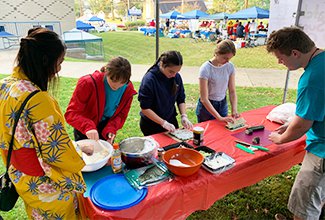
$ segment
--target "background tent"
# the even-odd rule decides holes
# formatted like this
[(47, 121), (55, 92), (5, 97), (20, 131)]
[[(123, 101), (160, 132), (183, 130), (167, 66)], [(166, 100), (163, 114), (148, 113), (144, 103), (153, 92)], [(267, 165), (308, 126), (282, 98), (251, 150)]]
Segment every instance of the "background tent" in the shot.
[(102, 21), (103, 23), (105, 20), (96, 16), (92, 16), (88, 21), (93, 22), (97, 22), (95, 21), (100, 22)]
[(72, 29), (72, 30), (64, 32), (62, 36), (62, 38), (64, 41), (67, 47), (67, 56), (81, 59), (102, 60), (104, 59), (104, 53), (103, 49), (102, 38), (83, 31), (81, 30), (76, 29)]
[(187, 17), (186, 17), (182, 14), (178, 14), (180, 15), (177, 15), (176, 19), (183, 20), (188, 20), (193, 18)]
[(222, 12), (223, 13), (220, 13), (209, 15), (206, 17), (202, 17), (200, 18), (215, 20), (222, 20), (228, 18), (230, 14)]
[(257, 19), (269, 18), (269, 11), (258, 7), (252, 7), (247, 9), (241, 10), (235, 13), (228, 16), (229, 19), (254, 19), (259, 18)]
[(95, 29), (95, 27), (89, 24), (83, 22), (79, 20), (77, 21), (76, 22), (76, 27), (78, 30), (82, 30), (87, 31), (90, 29)]
[(15, 35), (5, 31), (0, 31), (0, 49), (5, 49), (9, 48), (13, 46), (18, 46), (19, 44), (19, 37)]
[(201, 17), (206, 17), (210, 15), (200, 10), (192, 10), (194, 11), (190, 11), (182, 14), (183, 17), (189, 19), (199, 19)]
[(139, 9), (138, 9), (134, 6), (128, 10), (128, 16), (141, 16), (142, 15), (142, 11)]
[(170, 11), (170, 12), (163, 14), (160, 15), (160, 18), (176, 19), (178, 14), (179, 16), (181, 13), (177, 11)]

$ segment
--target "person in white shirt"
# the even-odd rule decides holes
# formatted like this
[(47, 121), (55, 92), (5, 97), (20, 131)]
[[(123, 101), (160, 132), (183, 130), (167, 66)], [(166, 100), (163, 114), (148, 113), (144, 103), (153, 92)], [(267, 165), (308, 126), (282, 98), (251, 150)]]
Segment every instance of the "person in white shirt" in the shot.
[[(237, 109), (237, 98), (235, 86), (235, 72), (234, 65), (228, 61), (236, 54), (236, 49), (234, 43), (230, 40), (223, 40), (217, 44), (213, 58), (203, 63), (200, 69), (199, 81), (200, 91), (200, 97), (197, 104), (196, 113), (198, 121), (199, 122), (216, 119), (225, 122), (233, 122), (233, 118), (238, 118), (239, 116)], [(231, 106), (231, 116), (228, 116), (228, 106), (226, 97), (227, 89), (229, 90), (229, 95)]]
[(255, 35), (257, 30), (257, 26), (254, 19), (253, 21), (252, 19), (252, 21), (249, 27), (250, 33), (251, 35)]

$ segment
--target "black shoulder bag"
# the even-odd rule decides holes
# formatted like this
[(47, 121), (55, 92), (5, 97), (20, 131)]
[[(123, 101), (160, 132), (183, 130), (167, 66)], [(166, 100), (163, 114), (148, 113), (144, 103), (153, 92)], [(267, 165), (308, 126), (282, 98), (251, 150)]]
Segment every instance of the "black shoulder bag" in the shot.
[(38, 90), (35, 91), (29, 94), (22, 104), (20, 108), (15, 116), (13, 130), (8, 152), (6, 168), (6, 172), (5, 173), (0, 175), (0, 211), (8, 211), (12, 209), (15, 205), (16, 201), (17, 201), (19, 196), (16, 190), (14, 185), (11, 181), (9, 177), (8, 171), (10, 163), (11, 154), (13, 149), (14, 136), (18, 121), (23, 110), (26, 104), (31, 97), (40, 91)]

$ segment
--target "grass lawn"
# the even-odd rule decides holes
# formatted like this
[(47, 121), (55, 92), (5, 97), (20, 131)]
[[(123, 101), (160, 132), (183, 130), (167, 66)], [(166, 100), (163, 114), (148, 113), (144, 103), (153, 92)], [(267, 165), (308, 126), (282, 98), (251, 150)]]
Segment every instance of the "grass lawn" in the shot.
[[(288, 217), (292, 216), (286, 208), (286, 204), (290, 189), (299, 166), (295, 166), (290, 170), (282, 174), (267, 178), (260, 182), (254, 185), (232, 193), (217, 202), (210, 208), (206, 211), (197, 211), (188, 217), (189, 220), (214, 219), (226, 220), (229, 219), (273, 219), (274, 214), (280, 212)], [(282, 95), (282, 89), (263, 88), (237, 87), (238, 99), (238, 110), (241, 112), (272, 104), (277, 105), (281, 103)], [(135, 97), (128, 117), (124, 127), (118, 132), (116, 141), (120, 141), (127, 137), (142, 136), (139, 127), (139, 104), (136, 97)], [(72, 93), (74, 89), (77, 79), (65, 78), (60, 78), (58, 97), (59, 103), (64, 113)], [(198, 97), (198, 85), (190, 85), (186, 84), (185, 88), (187, 96), (188, 114), (189, 118), (192, 122), (196, 122), (195, 111), (196, 101)], [(0, 212), (0, 215), (5, 219), (11, 220), (18, 219), (27, 219), (21, 198), (15, 208), (9, 212)], [(296, 90), (289, 90), (288, 97), (288, 101), (295, 101)], [(72, 133), (72, 128), (68, 125), (68, 129), (70, 136)], [(0, 168), (1, 172), (5, 169), (1, 161)], [(139, 89), (139, 83), (135, 83), (135, 88)], [(0, 78), (4, 77), (2, 74)]]
[[(155, 60), (155, 37), (145, 36), (142, 33), (134, 31), (125, 31), (121, 32), (106, 32), (95, 34), (98, 36), (102, 37), (105, 56), (105, 62), (115, 56), (122, 56), (128, 59), (133, 64), (144, 64), (151, 65)], [(160, 53), (169, 50), (179, 50), (183, 56), (184, 62), (184, 66), (199, 66), (214, 55), (215, 43), (211, 42), (201, 42), (195, 43), (191, 38), (177, 38), (173, 39), (164, 37), (161, 37), (159, 41), (159, 49)], [(253, 48), (241, 48), (237, 50), (236, 56), (232, 58), (232, 61), (236, 67), (245, 68), (260, 68), (285, 69), (282, 65), (278, 65), (276, 59), (273, 55), (267, 53), (265, 46), (261, 46)], [(66, 60), (72, 61), (77, 59), (66, 58)]]

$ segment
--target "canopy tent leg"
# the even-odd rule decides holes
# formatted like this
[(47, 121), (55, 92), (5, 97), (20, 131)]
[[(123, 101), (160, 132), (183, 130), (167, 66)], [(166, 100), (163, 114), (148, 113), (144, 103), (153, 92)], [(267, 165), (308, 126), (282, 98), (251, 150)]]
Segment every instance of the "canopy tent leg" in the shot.
[[(302, 0), (299, 0), (298, 5), (297, 12), (294, 14), (295, 18), (295, 25), (293, 25), (299, 28), (302, 28), (299, 25), (299, 20), (301, 15), (303, 15), (303, 13), (301, 11), (302, 4)], [(283, 98), (282, 103), (285, 103), (286, 99), (286, 98), (288, 87), (289, 80), (290, 76), (290, 72), (288, 68), (286, 76), (286, 80), (284, 90)]]
[(159, 20), (159, 0), (157, 0), (155, 1), (156, 5), (155, 10), (156, 8), (156, 14), (155, 12), (156, 16), (156, 61), (159, 57), (159, 30), (160, 32), (159, 27), (160, 27)]
[(288, 85), (290, 77), (290, 72), (288, 68), (286, 75), (286, 78), (284, 90), (283, 98), (282, 103), (285, 103), (286, 101), (286, 97), (288, 89)]

